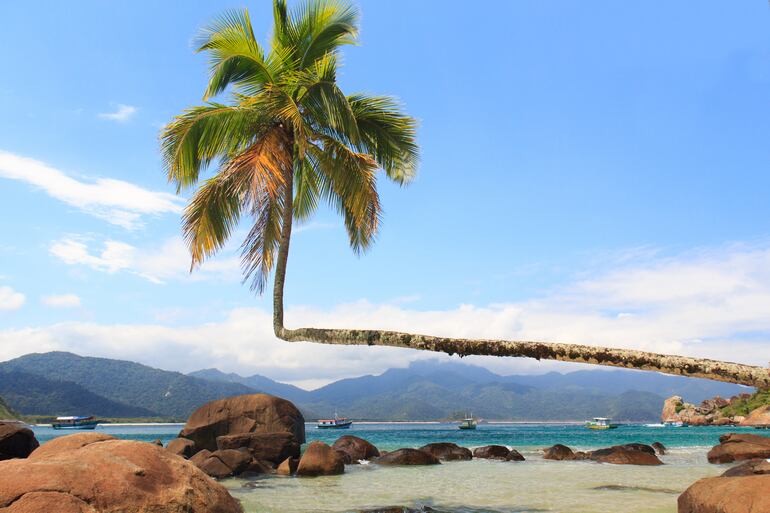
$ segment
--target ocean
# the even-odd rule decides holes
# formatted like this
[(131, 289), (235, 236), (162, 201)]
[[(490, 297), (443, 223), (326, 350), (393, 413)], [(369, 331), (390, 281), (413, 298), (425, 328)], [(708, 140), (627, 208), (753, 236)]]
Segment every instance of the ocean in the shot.
[[(302, 479), (271, 476), (245, 479), (233, 478), (222, 482), (241, 501), (247, 513), (342, 513), (397, 506), (449, 513), (507, 513), (530, 512), (579, 513), (675, 513), (677, 496), (699, 478), (718, 475), (728, 467), (707, 463), (706, 454), (723, 433), (755, 430), (732, 427), (703, 427), (671, 428), (625, 425), (611, 431), (590, 431), (581, 425), (547, 424), (481, 424), (476, 431), (460, 431), (455, 424), (358, 423), (348, 430), (317, 430), (313, 424), (307, 424), (307, 441), (320, 440), (330, 443), (343, 434), (352, 434), (368, 440), (382, 450), (421, 446), (433, 442), (445, 441), (471, 448), (483, 445), (498, 444), (515, 448), (525, 456), (526, 462), (501, 462), (485, 460), (446, 463), (429, 467), (379, 467), (375, 465), (348, 465), (345, 475)], [(561, 462), (542, 460), (541, 448), (560, 443), (581, 451), (632, 442), (662, 442), (670, 451), (661, 458), (665, 465), (653, 467), (600, 464), (592, 462)], [(176, 436), (182, 424), (160, 425), (103, 425), (96, 430), (122, 438), (149, 441), (160, 439), (165, 443)], [(63, 434), (48, 427), (35, 427), (36, 436), (42, 442)]]

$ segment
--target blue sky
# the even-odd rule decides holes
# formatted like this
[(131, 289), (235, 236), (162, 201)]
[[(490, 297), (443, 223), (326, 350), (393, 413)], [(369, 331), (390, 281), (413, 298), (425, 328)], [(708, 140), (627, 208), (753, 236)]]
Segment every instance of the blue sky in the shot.
[[(490, 2), (487, 8), (462, 2), (359, 1), (362, 16), (360, 45), (345, 49), (342, 89), (396, 95), (420, 122), (421, 165), (418, 180), (406, 190), (381, 182), (385, 219), (377, 245), (360, 259), (349, 251), (340, 221), (326, 210), (300, 230), (293, 244), (287, 288), (288, 324), (367, 325), (469, 336), (523, 337), (615, 345), (764, 363), (770, 360), (770, 277), (765, 269), (770, 260), (770, 151), (766, 140), (770, 123), (770, 10), (765, 2)], [(201, 102), (207, 69), (205, 57), (192, 52), (192, 38), (212, 17), (229, 8), (248, 7), (257, 33), (267, 36), (271, 19), (269, 2), (86, 2), (39, 2), (33, 10), (18, 2), (1, 6), (0, 60), (0, 234), (0, 359), (35, 350), (65, 349), (87, 354), (122, 357), (185, 371), (214, 364), (227, 370), (264, 373), (309, 386), (338, 377), (376, 371), (426, 356), (406, 351), (282, 344), (269, 335), (269, 302), (240, 285), (234, 248), (191, 277), (179, 238), (179, 211), (186, 199), (172, 197), (161, 166), (157, 138), (160, 127), (184, 108)], [(553, 367), (521, 360), (477, 360), (502, 372), (542, 372)]]

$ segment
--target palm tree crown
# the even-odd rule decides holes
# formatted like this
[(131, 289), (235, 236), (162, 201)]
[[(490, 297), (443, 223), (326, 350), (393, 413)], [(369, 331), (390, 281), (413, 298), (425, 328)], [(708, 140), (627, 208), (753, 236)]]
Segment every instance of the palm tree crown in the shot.
[[(241, 248), (244, 280), (252, 279), (252, 288), (261, 293), (275, 261), (279, 245), (288, 244), (292, 220), (304, 221), (313, 215), (320, 201), (326, 201), (342, 215), (354, 251), (366, 250), (376, 237), (381, 211), (377, 188), (378, 170), (399, 184), (408, 184), (415, 176), (418, 153), (415, 137), (415, 120), (403, 113), (397, 101), (389, 97), (342, 93), (336, 80), (340, 46), (356, 42), (358, 13), (350, 4), (331, 0), (309, 0), (290, 12), (284, 0), (274, 0), (274, 25), (267, 52), (255, 38), (248, 11), (230, 12), (215, 20), (199, 37), (198, 51), (207, 53), (210, 59), (210, 78), (203, 99), (207, 103), (187, 109), (168, 124), (161, 134), (162, 153), (169, 180), (180, 190), (197, 187), (183, 217), (183, 231), (192, 256), (192, 269), (223, 246), (243, 215), (252, 217), (252, 226)], [(201, 180), (201, 172), (214, 162), (218, 168), (211, 178)], [(224, 104), (208, 100), (228, 90), (230, 99)]]

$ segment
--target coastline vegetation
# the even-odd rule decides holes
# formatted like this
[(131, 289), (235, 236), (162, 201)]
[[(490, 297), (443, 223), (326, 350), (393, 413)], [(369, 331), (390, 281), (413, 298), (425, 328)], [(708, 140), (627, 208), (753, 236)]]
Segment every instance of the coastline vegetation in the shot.
[(721, 410), (725, 416), (746, 416), (756, 409), (766, 405), (770, 405), (770, 390), (759, 390), (750, 396), (751, 397), (737, 399), (731, 402), (732, 403)]

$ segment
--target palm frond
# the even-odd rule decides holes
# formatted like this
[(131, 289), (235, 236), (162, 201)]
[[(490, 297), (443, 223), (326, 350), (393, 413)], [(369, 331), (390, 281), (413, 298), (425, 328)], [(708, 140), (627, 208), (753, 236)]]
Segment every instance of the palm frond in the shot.
[(268, 119), (262, 113), (254, 109), (211, 103), (206, 105), (190, 108), (172, 120), (161, 132), (161, 150), (164, 164), (170, 181), (176, 185), (178, 192), (197, 183), (200, 172), (215, 158), (227, 158), (244, 150), (265, 130)]
[(241, 247), (241, 264), (245, 282), (251, 279), (251, 289), (259, 294), (263, 292), (273, 266), (276, 250), (279, 243), (282, 231), (281, 219), (284, 206), (282, 193), (275, 196), (262, 194), (256, 203), (253, 211), (254, 223)]

